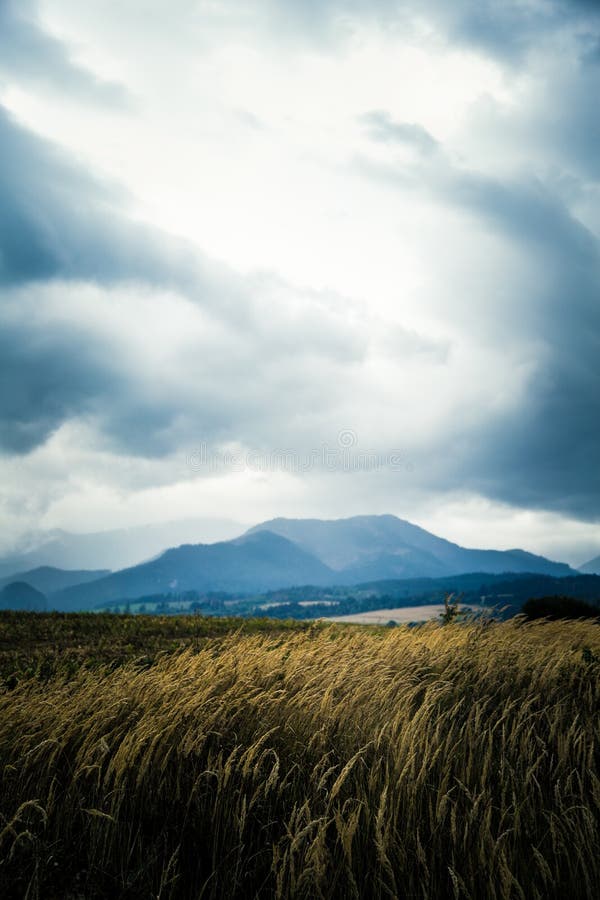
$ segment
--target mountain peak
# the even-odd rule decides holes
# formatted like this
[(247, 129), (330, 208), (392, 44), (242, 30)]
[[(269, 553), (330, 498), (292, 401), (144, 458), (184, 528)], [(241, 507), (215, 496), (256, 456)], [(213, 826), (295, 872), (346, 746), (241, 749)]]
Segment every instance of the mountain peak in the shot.
[(551, 561), (523, 550), (505, 551), (471, 549), (462, 547), (392, 514), (362, 515), (337, 519), (293, 519), (280, 517), (255, 526), (245, 534), (251, 534), (261, 530), (276, 532), (294, 542), (316, 556), (333, 569), (357, 580), (373, 580), (378, 578), (431, 577), (475, 571), (494, 573), (505, 572), (536, 572), (559, 575), (573, 574), (569, 566)]

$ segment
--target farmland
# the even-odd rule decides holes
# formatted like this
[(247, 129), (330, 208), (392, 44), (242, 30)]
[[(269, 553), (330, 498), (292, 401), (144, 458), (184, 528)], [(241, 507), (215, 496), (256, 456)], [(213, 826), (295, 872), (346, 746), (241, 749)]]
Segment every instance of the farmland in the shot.
[(389, 623), (403, 623), (424, 621), (438, 617), (444, 612), (444, 606), (440, 604), (410, 606), (375, 610), (340, 616), (330, 616), (330, 621), (349, 624), (382, 625)]

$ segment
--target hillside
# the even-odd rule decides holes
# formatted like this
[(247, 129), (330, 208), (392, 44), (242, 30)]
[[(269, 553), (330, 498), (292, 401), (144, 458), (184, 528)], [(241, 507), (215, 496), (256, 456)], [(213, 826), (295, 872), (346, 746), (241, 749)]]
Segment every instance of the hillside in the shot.
[(14, 581), (25, 582), (45, 594), (52, 593), (74, 585), (82, 584), (97, 580), (109, 574), (110, 570), (103, 569), (95, 570), (66, 570), (48, 566), (41, 566), (34, 569), (13, 574), (0, 579), (0, 588)]
[(330, 584), (334, 577), (332, 571), (318, 559), (283, 537), (267, 532), (259, 532), (230, 541), (211, 544), (184, 545), (167, 551), (154, 560), (115, 573), (87, 584), (74, 586), (53, 594), (50, 599), (51, 607), (64, 610), (89, 609), (101, 603), (117, 599), (137, 598), (142, 595), (172, 591), (201, 590), (241, 592), (272, 589), (288, 584)]
[(600, 575), (600, 556), (598, 556), (579, 567), (579, 572), (586, 574), (595, 574)]
[(0, 592), (0, 610), (31, 611), (43, 611), (47, 609), (47, 599), (45, 595), (30, 585), (22, 581), (16, 581), (4, 586)]

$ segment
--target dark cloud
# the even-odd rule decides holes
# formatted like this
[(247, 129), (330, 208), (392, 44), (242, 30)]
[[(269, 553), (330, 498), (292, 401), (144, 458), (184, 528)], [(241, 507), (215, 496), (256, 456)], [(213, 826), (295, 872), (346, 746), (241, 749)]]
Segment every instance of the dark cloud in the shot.
[(464, 41), (500, 58), (517, 60), (529, 49), (539, 47), (541, 40), (563, 29), (574, 29), (581, 34), (598, 34), (600, 26), (600, 5), (594, 0), (544, 0), (538, 3), (523, 3), (518, 0), (503, 2), (496, 0), (466, 0), (453, 4), (447, 4), (440, 0), (430, 0), (428, 8), (446, 30), (450, 38)]
[(42, 443), (61, 422), (80, 414), (97, 399), (100, 388), (107, 397), (117, 392), (118, 380), (107, 370), (110, 358), (99, 357), (96, 342), (82, 341), (76, 330), (63, 327), (59, 330), (33, 326), (29, 322), (11, 320), (0, 314), (0, 357), (2, 361), (0, 412), (0, 448), (11, 453), (23, 453)]
[(0, 106), (0, 144), (2, 148), (2, 165), (0, 169), (0, 284), (12, 285), (35, 279), (45, 279), (63, 271), (80, 274), (86, 269), (93, 268), (92, 256), (100, 261), (105, 254), (95, 238), (99, 215), (103, 205), (113, 199), (108, 191), (78, 168), (68, 163), (61, 154), (48, 144), (35, 138), (17, 125)]
[[(328, 406), (340, 391), (341, 372), (364, 353), (365, 339), (316, 296), (300, 298), (285, 285), (267, 276), (243, 279), (205, 259), (194, 246), (127, 218), (122, 193), (92, 178), (55, 148), (26, 131), (0, 109), (0, 141), (4, 159), (0, 172), (0, 253), (2, 390), (0, 400), (0, 447), (9, 452), (24, 453), (44, 442), (64, 421), (79, 417), (91, 422), (112, 449), (147, 456), (166, 454), (189, 441), (242, 439), (279, 428), (278, 408), (289, 399), (314, 411)], [(188, 336), (184, 325), (176, 335), (177, 344), (163, 371), (152, 356), (164, 356), (164, 347), (155, 334), (149, 334), (147, 353), (139, 352), (139, 334), (144, 335), (164, 303), (185, 316), (194, 336)], [(127, 313), (125, 334), (110, 304), (115, 291)], [(62, 291), (72, 305), (57, 310), (56, 294)], [(86, 286), (94, 286), (96, 298), (85, 298)], [(326, 389), (318, 383), (319, 374), (331, 380)], [(307, 380), (302, 371), (309, 366), (315, 377)], [(107, 309), (104, 322), (94, 306)], [(82, 300), (71, 303), (78, 291)], [(180, 299), (165, 295), (172, 290)]]
[(431, 15), (448, 39), (472, 46), (490, 55), (509, 61), (517, 61), (545, 33), (559, 25), (562, 20), (557, 7), (550, 2), (533, 6), (517, 2), (498, 2), (494, 0), (470, 0), (456, 3), (429, 2), (427, 6)]
[(578, 179), (581, 183), (579, 190), (585, 190), (587, 181), (600, 181), (600, 155), (597, 151), (600, 141), (600, 117), (597, 112), (600, 89), (600, 65), (592, 63), (585, 51), (578, 60), (574, 45), (573, 57), (551, 52), (546, 53), (529, 72), (517, 104), (503, 103), (486, 97), (473, 106), (467, 129), (478, 139), (483, 163), (487, 152), (494, 154), (497, 149), (515, 155), (531, 169), (535, 168), (546, 175), (552, 166), (556, 175)]
[(580, 222), (574, 218), (560, 197), (540, 179), (528, 177), (502, 181), (470, 171), (450, 168), (441, 172), (441, 177), (432, 176), (430, 183), (452, 204), (471, 211), (503, 232), (514, 242), (524, 241), (530, 253), (536, 251), (541, 253), (541, 261), (552, 267), (559, 265), (568, 270), (582, 260), (586, 262), (597, 259), (598, 243), (593, 234)]
[[(536, 189), (523, 192), (520, 202), (514, 202), (514, 186), (510, 203), (495, 208), (489, 193), (480, 197), (482, 213), (493, 218), (511, 240), (520, 241), (529, 266), (538, 278), (524, 280), (520, 297), (516, 292), (501, 335), (509, 342), (512, 327), (516, 342), (524, 337), (532, 343), (529, 358), (524, 357), (532, 371), (518, 407), (487, 422), (465, 458), (465, 475), (469, 485), (485, 494), (518, 505), (555, 510), (593, 519), (600, 518), (600, 418), (597, 414), (600, 391), (600, 243), (556, 201), (552, 202)], [(497, 319), (504, 318), (500, 308)]]
[[(497, 339), (507, 342), (507, 350), (519, 342), (530, 341), (530, 349), (520, 357), (532, 370), (517, 408), (484, 421), (461, 465), (466, 484), (485, 495), (518, 505), (558, 510), (589, 518), (600, 518), (600, 418), (597, 414), (600, 385), (600, 248), (598, 241), (555, 200), (535, 185), (518, 188), (477, 184), (469, 190), (469, 207), (499, 227), (510, 241), (520, 243), (525, 267), (535, 274), (524, 279), (519, 293), (518, 278), (511, 283), (511, 299), (505, 308), (496, 306)], [(464, 198), (464, 179), (455, 196)]]
[[(441, 154), (410, 169), (370, 162), (358, 166), (363, 174), (404, 192), (411, 183), (455, 211), (468, 215), (475, 248), (481, 232), (496, 234), (510, 248), (513, 267), (499, 280), (486, 271), (486, 260), (473, 260), (474, 275), (465, 286), (447, 281), (449, 313), (458, 317), (469, 334), (494, 352), (505, 346), (507, 356), (528, 371), (522, 395), (505, 410), (486, 414), (485, 408), (469, 423), (456, 422), (454, 435), (447, 435), (450, 448), (454, 439), (458, 451), (449, 450), (441, 461), (427, 450), (433, 483), (441, 491), (461, 487), (516, 506), (555, 510), (590, 519), (600, 518), (600, 429), (600, 418), (597, 414), (600, 391), (600, 241), (571, 211), (553, 182), (529, 175), (502, 179), (455, 166)], [(473, 292), (468, 301), (456, 292), (466, 289)]]
[(452, 44), (463, 44), (511, 65), (521, 62), (529, 50), (539, 45), (540, 40), (561, 29), (576, 27), (581, 33), (600, 36), (600, 9), (596, 0), (543, 0), (537, 3), (524, 3), (519, 0), (409, 0), (283, 0), (263, 0), (258, 8), (263, 14), (264, 25), (277, 33), (290, 35), (297, 40), (303, 37), (307, 40), (331, 44), (350, 35), (360, 24), (377, 23), (400, 34), (417, 34), (415, 22), (426, 19), (440, 38)]
[(600, 373), (597, 361), (600, 350), (600, 343), (595, 336), (587, 340), (582, 338), (568, 351), (555, 346), (552, 359), (545, 364), (531, 381), (527, 397), (518, 414), (495, 421), (482, 433), (477, 456), (466, 461), (469, 470), (464, 472), (465, 482), (475, 490), (516, 506), (553, 510), (592, 520), (600, 519), (600, 473), (597, 462), (600, 454), (600, 440), (596, 401), (600, 393)]
[[(357, 337), (347, 334), (345, 353), (337, 353), (341, 339), (335, 327), (344, 323), (322, 317), (319, 341), (312, 341), (310, 325), (301, 320), (291, 326), (280, 323), (274, 332), (203, 326), (186, 300), (153, 294), (141, 286), (133, 297), (127, 284), (107, 291), (78, 283), (58, 282), (51, 285), (34, 285), (6, 295), (0, 311), (0, 357), (2, 364), (0, 403), (0, 448), (9, 453), (24, 454), (41, 445), (66, 421), (79, 421), (94, 433), (97, 450), (156, 459), (204, 443), (212, 446), (231, 441), (254, 446), (277, 446), (290, 435), (290, 423), (296, 415), (324, 416), (339, 402), (346, 376), (361, 349)], [(168, 333), (168, 317), (161, 308), (165, 303), (172, 315), (188, 313), (174, 340), (151, 325), (153, 317), (164, 315)], [(123, 315), (115, 315), (115, 304), (123, 308)]]
[(539, 103), (528, 122), (522, 123), (522, 130), (531, 140), (536, 139), (540, 148), (543, 143), (548, 155), (553, 157), (568, 171), (578, 173), (585, 179), (600, 180), (600, 116), (598, 112), (598, 98), (600, 94), (600, 65), (592, 67), (587, 66), (574, 76), (558, 79), (551, 85), (546, 85), (544, 94), (539, 97)]
[(426, 0), (424, 9), (441, 33), (447, 40), (464, 44), (509, 64), (522, 63), (527, 53), (532, 49), (538, 49), (545, 39), (566, 29), (574, 29), (581, 33), (600, 35), (600, 7), (592, 0), (544, 0), (538, 3), (524, 3), (519, 0), (462, 0), (450, 4), (442, 0)]
[(67, 47), (42, 29), (37, 20), (37, 4), (32, 0), (0, 0), (0, 75), (10, 79), (34, 84), (38, 87), (57, 89), (71, 96), (119, 106), (129, 104), (129, 98), (122, 85), (102, 80), (76, 63), (72, 58)]
[[(2, 165), (0, 169), (0, 285), (11, 286), (54, 278), (89, 280), (103, 284), (112, 284), (129, 280), (190, 291), (197, 301), (207, 306), (214, 305), (213, 292), (204, 289), (214, 276), (210, 264), (197, 249), (160, 231), (127, 218), (127, 197), (121, 190), (95, 179), (52, 145), (22, 128), (0, 106), (0, 144), (2, 148)], [(226, 315), (230, 299), (235, 300), (236, 287), (232, 281), (227, 291), (227, 275), (224, 268), (220, 274), (223, 283), (219, 306), (220, 313)]]

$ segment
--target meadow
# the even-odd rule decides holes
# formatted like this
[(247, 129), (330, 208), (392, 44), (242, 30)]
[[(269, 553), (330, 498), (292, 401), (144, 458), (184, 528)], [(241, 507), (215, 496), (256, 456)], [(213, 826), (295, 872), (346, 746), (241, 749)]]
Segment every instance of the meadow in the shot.
[(375, 628), (255, 621), (240, 629), (234, 621), (142, 617), (6, 615), (0, 617), (0, 658), (3, 679), (0, 700), (0, 897), (49, 899), (148, 898), (457, 898), (592, 898), (600, 895), (600, 705), (600, 629), (595, 622), (503, 622)]

